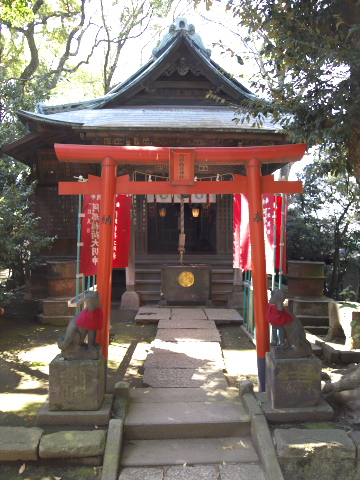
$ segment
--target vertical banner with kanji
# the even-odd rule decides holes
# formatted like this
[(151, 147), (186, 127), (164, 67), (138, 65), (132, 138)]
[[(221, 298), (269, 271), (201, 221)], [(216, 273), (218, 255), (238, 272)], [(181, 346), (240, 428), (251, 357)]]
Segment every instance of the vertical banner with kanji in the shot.
[(249, 219), (248, 196), (243, 194), (234, 194), (234, 247), (233, 268), (240, 268), (246, 271), (251, 269), (251, 243), (250, 234)]
[[(263, 212), (266, 264), (266, 272), (271, 275), (274, 271), (274, 249), (276, 244), (276, 259), (275, 268), (278, 269), (280, 264), (280, 249), (281, 229), (284, 228), (284, 254), (283, 258), (285, 258), (285, 231), (286, 209), (284, 209), (284, 214), (282, 214), (282, 198), (280, 195), (268, 194), (263, 194)], [(249, 218), (248, 199), (246, 194), (234, 194), (234, 253), (233, 264), (234, 268), (240, 268), (246, 271), (251, 269), (251, 246), (249, 224)], [(276, 242), (274, 242), (274, 222), (276, 222)], [(283, 272), (286, 262), (283, 262)]]
[[(81, 272), (85, 276), (91, 276), (97, 274), (99, 239), (100, 209), (100, 195), (85, 195), (83, 203), (82, 234), (81, 263)], [(116, 195), (116, 206), (114, 222), (113, 261), (113, 268), (127, 268), (130, 245), (130, 224), (131, 206), (132, 202), (131, 195)]]

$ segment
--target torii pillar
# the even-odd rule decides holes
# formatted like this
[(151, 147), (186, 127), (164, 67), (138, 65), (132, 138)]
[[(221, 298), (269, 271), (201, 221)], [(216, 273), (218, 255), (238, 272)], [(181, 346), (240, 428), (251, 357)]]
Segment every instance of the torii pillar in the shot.
[[(99, 332), (97, 340), (102, 346), (103, 354), (107, 360), (109, 339), (112, 282), (111, 278), (112, 264), (113, 221), (115, 210), (115, 194), (224, 194), (247, 193), (249, 200), (250, 233), (252, 245), (252, 264), (254, 291), (254, 311), (256, 331), (256, 346), (258, 362), (259, 391), (265, 391), (265, 360), (270, 344), (270, 332), (269, 325), (266, 321), (267, 293), (267, 284), (262, 197), (262, 193), (302, 193), (302, 182), (274, 181), (273, 175), (262, 177), (261, 170), (262, 163), (286, 163), (300, 160), (305, 153), (306, 145), (302, 144), (256, 147), (175, 148), (163, 147), (132, 147), (56, 144), (55, 149), (58, 159), (65, 162), (102, 163), (102, 178), (90, 176), (88, 182), (59, 182), (59, 194), (101, 194), (100, 211), (100, 227), (98, 277), (97, 283), (104, 312), (105, 328)], [(169, 182), (131, 182), (128, 176), (116, 177), (116, 164), (169, 165)], [(216, 165), (245, 165), (247, 176), (234, 175), (234, 181), (202, 182), (195, 182), (195, 164)]]

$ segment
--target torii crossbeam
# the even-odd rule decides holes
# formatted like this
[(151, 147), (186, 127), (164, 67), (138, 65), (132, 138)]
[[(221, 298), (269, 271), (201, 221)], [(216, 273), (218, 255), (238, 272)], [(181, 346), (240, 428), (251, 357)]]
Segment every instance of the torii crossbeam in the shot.
[[(261, 165), (268, 163), (286, 163), (301, 160), (306, 150), (305, 144), (253, 147), (208, 147), (188, 148), (75, 145), (55, 144), (55, 151), (60, 162), (102, 163), (102, 178), (90, 176), (88, 182), (59, 182), (59, 194), (71, 195), (88, 194), (100, 194), (100, 230), (97, 283), (104, 314), (105, 328), (98, 332), (98, 341), (102, 346), (103, 354), (107, 359), (109, 338), (112, 282), (111, 276), (112, 266), (113, 221), (115, 213), (115, 194), (227, 194), (244, 193), (248, 194), (254, 294), (254, 308), (259, 385), (260, 392), (265, 390), (265, 359), (270, 343), (269, 325), (266, 321), (267, 293), (267, 284), (262, 197), (262, 193), (302, 193), (302, 182), (274, 181), (273, 175), (261, 177)], [(131, 182), (128, 175), (116, 178), (117, 164), (169, 165), (169, 182)], [(220, 181), (214, 182), (202, 181), (196, 182), (194, 166), (199, 164), (206, 165), (246, 165), (246, 176), (234, 175), (234, 181)]]

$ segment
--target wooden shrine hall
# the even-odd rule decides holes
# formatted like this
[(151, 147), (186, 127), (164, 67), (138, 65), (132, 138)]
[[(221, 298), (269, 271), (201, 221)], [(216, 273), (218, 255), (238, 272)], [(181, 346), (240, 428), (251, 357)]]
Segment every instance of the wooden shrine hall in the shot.
[[(169, 29), (158, 47), (153, 50), (152, 58), (126, 81), (112, 89), (107, 95), (93, 100), (54, 106), (39, 104), (36, 113), (20, 110), (17, 114), (30, 133), (5, 147), (2, 152), (30, 166), (32, 180), (37, 180), (35, 199), (35, 215), (41, 218), (41, 227), (47, 235), (57, 237), (48, 255), (51, 260), (76, 258), (78, 195), (58, 195), (58, 182), (77, 182), (77, 177), (101, 176), (101, 161), (58, 160), (54, 145), (89, 147), (93, 151), (101, 147), (142, 147), (198, 149), (207, 148), (221, 148), (221, 162), (194, 161), (194, 174), (197, 185), (220, 181), (234, 181), (236, 175), (246, 175), (245, 164), (226, 161), (226, 149), (242, 147), (272, 147), (287, 145), (287, 140), (279, 126), (267, 119), (259, 126), (252, 118), (242, 117), (235, 123), (233, 110), (207, 96), (209, 91), (236, 105), (255, 96), (211, 59), (211, 51), (205, 48), (200, 36), (185, 18), (180, 18)], [(130, 182), (152, 182), (152, 193), (135, 193), (129, 190), (132, 195), (131, 258), (126, 277), (127, 289), (137, 292), (139, 304), (159, 303), (160, 298), (160, 265), (179, 261), (178, 245), (181, 216), (181, 195), (162, 191), (160, 185), (169, 180), (170, 162), (149, 161), (145, 163), (118, 160), (116, 164), (116, 177), (129, 177)], [(183, 203), (184, 233), (186, 237), (184, 260), (193, 263), (207, 263), (212, 265), (212, 301), (214, 305), (226, 305), (239, 278), (233, 267), (233, 193), (220, 193), (204, 186), (196, 193), (189, 193)], [(261, 176), (270, 175), (291, 158), (284, 156), (285, 160), (270, 160), (261, 164)]]

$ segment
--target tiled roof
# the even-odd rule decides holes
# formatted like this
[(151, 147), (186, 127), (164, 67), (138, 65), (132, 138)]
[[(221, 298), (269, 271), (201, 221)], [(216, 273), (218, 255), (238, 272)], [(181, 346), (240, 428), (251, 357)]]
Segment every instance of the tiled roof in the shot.
[(113, 128), (124, 130), (132, 129), (155, 130), (178, 130), (229, 131), (233, 132), (250, 131), (268, 131), (273, 132), (282, 130), (280, 125), (272, 123), (270, 119), (264, 118), (261, 125), (256, 125), (255, 119), (250, 117), (250, 122), (247, 116), (241, 116), (238, 123), (234, 122), (235, 115), (233, 109), (222, 106), (150, 106), (124, 106), (116, 109), (74, 110), (46, 115), (34, 114), (22, 111), (20, 115), (23, 120), (33, 120), (44, 123), (59, 124), (85, 129), (108, 130)]

